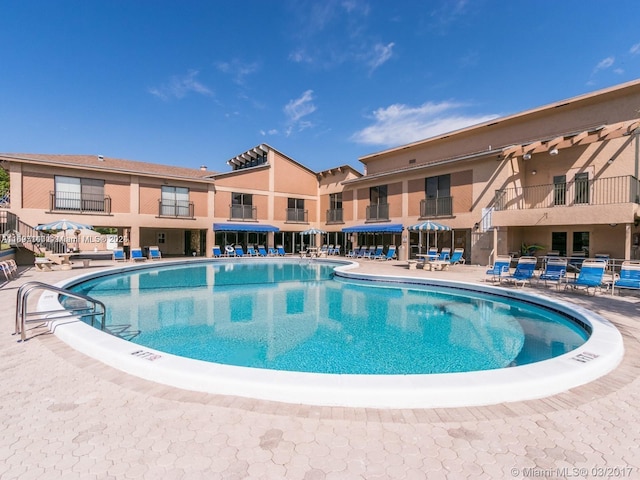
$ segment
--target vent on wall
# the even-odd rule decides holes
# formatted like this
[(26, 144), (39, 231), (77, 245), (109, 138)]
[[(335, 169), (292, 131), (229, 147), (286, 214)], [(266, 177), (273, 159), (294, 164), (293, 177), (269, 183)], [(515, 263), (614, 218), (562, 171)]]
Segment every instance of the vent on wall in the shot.
[(408, 163), (410, 164), (414, 164), (416, 163), (416, 159), (410, 159)]

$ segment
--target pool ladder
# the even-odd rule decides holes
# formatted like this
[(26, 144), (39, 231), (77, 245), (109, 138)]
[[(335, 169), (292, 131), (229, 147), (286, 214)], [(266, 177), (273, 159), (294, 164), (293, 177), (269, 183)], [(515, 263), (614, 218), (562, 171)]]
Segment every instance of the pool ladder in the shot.
[[(106, 306), (101, 302), (88, 296), (77, 293), (66, 289), (35, 281), (31, 281), (24, 284), (19, 288), (16, 299), (15, 334), (21, 333), (21, 341), (26, 341), (26, 336), (25, 329), (26, 323), (43, 323), (55, 319), (91, 316), (91, 324), (93, 327), (97, 316), (102, 316), (100, 324), (102, 330), (105, 330)], [(74, 299), (76, 305), (71, 305), (71, 308), (67, 308), (44, 311), (28, 312), (28, 298), (30, 293), (38, 290), (51, 291)]]

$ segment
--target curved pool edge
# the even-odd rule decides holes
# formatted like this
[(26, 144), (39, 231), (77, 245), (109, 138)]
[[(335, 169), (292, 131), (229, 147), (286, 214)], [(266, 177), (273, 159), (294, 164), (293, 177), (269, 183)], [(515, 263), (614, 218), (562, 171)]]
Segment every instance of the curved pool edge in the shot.
[[(568, 313), (591, 326), (592, 334), (585, 344), (573, 351), (552, 359), (532, 364), (504, 369), (462, 373), (419, 375), (351, 375), (319, 374), (266, 370), (217, 364), (180, 357), (131, 343), (98, 330), (78, 320), (56, 320), (51, 322), (51, 329), (57, 337), (70, 346), (88, 356), (129, 374), (148, 380), (186, 390), (298, 404), (368, 408), (437, 408), (477, 406), (536, 399), (560, 393), (593, 381), (615, 369), (623, 359), (624, 349), (621, 334), (608, 320), (575, 304), (562, 301), (550, 301), (538, 294), (449, 280), (355, 273), (356, 262), (341, 261), (345, 265), (336, 268), (336, 275), (346, 279), (440, 286), (479, 291), (547, 306)], [(140, 269), (145, 266), (121, 266), (75, 277), (56, 284), (62, 287), (90, 278), (125, 270)], [(42, 310), (60, 308), (56, 294), (47, 291), (41, 297), (37, 307)], [(174, 265), (182, 262), (166, 262)]]

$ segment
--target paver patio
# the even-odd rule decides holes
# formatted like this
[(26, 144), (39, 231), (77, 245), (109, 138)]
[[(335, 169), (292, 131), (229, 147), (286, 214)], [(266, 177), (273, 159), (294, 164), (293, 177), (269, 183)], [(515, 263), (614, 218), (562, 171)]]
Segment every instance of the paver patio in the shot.
[[(266, 478), (316, 479), (451, 478), (596, 478), (608, 473), (617, 478), (640, 478), (640, 456), (637, 451), (640, 440), (640, 327), (640, 295), (613, 296), (602, 294), (590, 297), (580, 293), (562, 293), (540, 288), (546, 295), (572, 301), (604, 316), (620, 328), (625, 344), (625, 359), (614, 372), (587, 385), (544, 399), (473, 408), (385, 410), (294, 405), (185, 391), (149, 382), (120, 372), (75, 351), (51, 334), (38, 335), (22, 345), (13, 334), (16, 289), (26, 281), (37, 280), (52, 283), (89, 270), (41, 272), (28, 268), (19, 277), (0, 288), (2, 335), (0, 339), (0, 478), (120, 479), (125, 478), (165, 479)], [(362, 271), (483, 281), (485, 267), (457, 266), (443, 272), (409, 271), (403, 262), (362, 262)], [(101, 268), (97, 261), (90, 269)]]

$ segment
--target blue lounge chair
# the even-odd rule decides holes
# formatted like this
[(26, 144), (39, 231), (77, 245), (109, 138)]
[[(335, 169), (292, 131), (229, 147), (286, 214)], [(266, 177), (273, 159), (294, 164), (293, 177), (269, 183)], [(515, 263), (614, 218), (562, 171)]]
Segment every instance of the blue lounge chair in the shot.
[(327, 253), (330, 255), (340, 255), (341, 247), (341, 245), (336, 245)]
[(146, 259), (147, 258), (143, 255), (142, 250), (141, 248), (132, 248), (130, 252), (130, 260), (133, 261), (145, 261)]
[(446, 247), (443, 247), (437, 259), (437, 260), (442, 261), (447, 261), (450, 259), (450, 255), (451, 249)]
[(216, 245), (214, 245), (213, 248), (213, 257), (215, 258), (219, 258), (223, 255), (221, 251), (220, 246)]
[(514, 273), (510, 275), (500, 276), (499, 279), (502, 284), (502, 281), (509, 282), (513, 282), (517, 287), (518, 285), (523, 286), (533, 278), (538, 259), (534, 256), (523, 256), (518, 259), (518, 263)]
[(354, 251), (354, 258), (359, 258), (363, 257), (367, 250), (367, 247), (365, 246), (359, 246), (361, 247), (357, 247)]
[(505, 255), (497, 255), (495, 259), (494, 264), (486, 271), (486, 275), (491, 277), (490, 281), (495, 282), (500, 282), (501, 277), (509, 275), (510, 269), (511, 256)]
[(121, 248), (115, 248), (112, 253), (112, 259), (115, 261), (125, 261), (126, 259), (126, 254), (125, 254), (123, 249)]
[(325, 244), (323, 245), (322, 245), (318, 252), (318, 256), (326, 257), (328, 253), (329, 249), (329, 248), (333, 248), (332, 244), (330, 247)]
[(242, 257), (244, 256), (244, 251), (242, 245), (235, 245), (234, 250), (235, 256)]
[(276, 247), (277, 251), (277, 255), (280, 256), (285, 256), (286, 254), (286, 253), (283, 246), (281, 245), (277, 245)]
[(365, 246), (361, 252), (361, 257), (370, 259), (372, 255), (375, 251), (376, 247), (374, 246), (369, 246), (367, 249)]
[(278, 256), (278, 252), (276, 248), (272, 247), (269, 247), (268, 252), (268, 256)]
[(258, 256), (258, 254), (255, 250), (254, 246), (252, 245), (248, 245), (247, 248), (247, 255), (252, 256)]
[(264, 245), (259, 245), (258, 248), (258, 255), (261, 256), (265, 257), (267, 256), (267, 252)]
[(437, 248), (434, 247), (430, 247), (427, 252), (427, 261), (433, 261), (437, 260), (438, 256), (438, 252)]
[(371, 259), (377, 259), (383, 256), (384, 245), (378, 245), (373, 252), (372, 254), (371, 252), (368, 258)]
[(587, 259), (583, 261), (577, 278), (567, 282), (565, 286), (565, 290), (570, 287), (573, 289), (584, 288), (589, 295), (589, 288), (593, 288), (593, 295), (595, 295), (596, 289), (601, 288), (603, 282), (604, 274), (607, 264), (606, 260)]
[(631, 261), (627, 260), (622, 263), (620, 273), (614, 281), (613, 284), (613, 289), (612, 293), (615, 293), (615, 288), (640, 289), (640, 261)]
[(377, 257), (377, 259), (382, 260), (390, 260), (396, 257), (396, 246), (391, 244), (388, 248), (387, 252), (379, 257)]
[(148, 250), (148, 253), (149, 259), (154, 260), (161, 259), (161, 253), (158, 246), (150, 246)]
[(567, 262), (566, 258), (556, 257), (547, 257), (546, 263), (544, 271), (540, 274), (539, 279), (545, 282), (545, 287), (548, 282), (556, 282), (556, 288), (559, 288), (561, 282), (566, 281)]
[(466, 261), (463, 256), (464, 252), (464, 248), (455, 248), (453, 253), (449, 261), (452, 265), (458, 264), (462, 263), (463, 265)]

